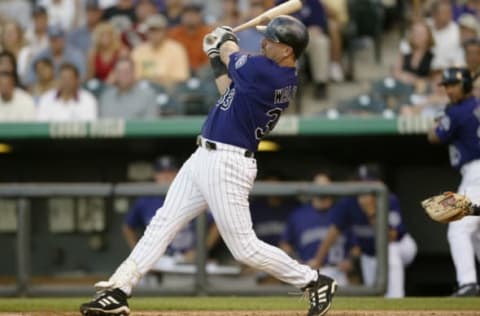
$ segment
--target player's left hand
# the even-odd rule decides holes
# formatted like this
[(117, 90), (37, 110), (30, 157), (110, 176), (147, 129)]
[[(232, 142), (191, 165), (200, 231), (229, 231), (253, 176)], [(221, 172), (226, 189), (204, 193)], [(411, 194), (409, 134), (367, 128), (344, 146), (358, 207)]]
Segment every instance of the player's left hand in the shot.
[(213, 32), (206, 34), (203, 39), (203, 50), (208, 57), (211, 58), (217, 57), (219, 54), (219, 44), (221, 39)]

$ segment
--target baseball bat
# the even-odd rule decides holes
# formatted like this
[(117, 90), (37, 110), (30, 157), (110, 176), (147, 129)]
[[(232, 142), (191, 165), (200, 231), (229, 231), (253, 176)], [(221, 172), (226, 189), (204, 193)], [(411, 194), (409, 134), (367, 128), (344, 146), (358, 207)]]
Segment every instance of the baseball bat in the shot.
[(246, 29), (267, 23), (274, 18), (281, 15), (287, 15), (295, 12), (301, 9), (303, 4), (303, 0), (290, 0), (286, 2), (272, 8), (242, 24), (237, 26), (233, 30), (234, 32), (238, 32)]

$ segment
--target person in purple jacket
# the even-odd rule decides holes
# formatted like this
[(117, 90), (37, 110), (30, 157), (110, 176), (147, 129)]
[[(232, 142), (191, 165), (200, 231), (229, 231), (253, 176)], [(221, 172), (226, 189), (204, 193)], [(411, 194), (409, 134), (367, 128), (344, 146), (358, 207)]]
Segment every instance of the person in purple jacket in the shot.
[[(361, 258), (362, 275), (365, 285), (370, 286), (376, 282), (376, 259), (375, 238), (376, 198), (373, 194), (364, 194), (359, 196), (345, 197), (335, 204), (331, 211), (332, 215), (332, 223), (326, 236), (319, 248), (315, 257), (310, 263), (314, 267), (324, 265), (328, 252), (341, 233), (347, 230), (351, 230), (357, 244), (360, 248), (362, 253)], [(397, 298), (404, 296), (404, 268), (412, 262), (416, 255), (417, 251), (416, 243), (406, 230), (398, 199), (394, 194), (390, 194), (389, 201), (389, 213), (388, 217), (389, 231), (388, 281), (386, 297)], [(361, 181), (381, 181), (380, 170), (378, 165), (361, 165), (357, 172), (357, 179)]]
[[(468, 69), (452, 67), (443, 71), (441, 85), (444, 86), (450, 101), (443, 114), (438, 118), (436, 124), (428, 131), (428, 140), (432, 143), (441, 143), (449, 146), (450, 161), (453, 168), (459, 171), (463, 177), (457, 193), (468, 196), (474, 204), (480, 204), (480, 105), (477, 99), (472, 95), (473, 79)], [(462, 219), (450, 223), (448, 227), (448, 240), (453, 261), (455, 265), (458, 287), (452, 296), (475, 296), (480, 294), (480, 288), (478, 284), (475, 262), (475, 251), (480, 256), (479, 242), (474, 239), (480, 232), (480, 216), (467, 216)]]
[[(314, 196), (311, 200), (296, 208), (288, 218), (285, 230), (279, 246), (289, 254), (295, 254), (301, 262), (308, 262), (313, 259), (319, 246), (323, 241), (332, 222), (330, 210), (334, 203), (333, 197), (329, 196)], [(348, 283), (347, 278), (347, 274), (351, 269), (352, 264), (349, 259), (350, 249), (354, 246), (353, 237), (348, 231), (346, 234), (341, 234), (329, 251), (328, 255), (321, 269), (322, 273), (335, 279), (339, 285), (345, 285)], [(324, 185), (331, 182), (330, 175), (324, 171), (315, 173), (313, 182), (318, 185)]]

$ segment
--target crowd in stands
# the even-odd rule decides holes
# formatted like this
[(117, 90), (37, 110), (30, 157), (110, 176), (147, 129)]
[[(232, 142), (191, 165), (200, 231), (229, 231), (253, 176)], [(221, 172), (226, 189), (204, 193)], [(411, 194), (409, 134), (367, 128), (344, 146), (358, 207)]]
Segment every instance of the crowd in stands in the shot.
[(432, 0), (420, 2), (423, 3), (416, 11), (412, 12), (411, 20), (404, 39), (399, 44), (397, 60), (389, 77), (380, 79), (373, 83), (371, 92), (343, 104), (343, 111), (357, 114), (362, 113), (371, 113), (409, 115), (421, 115), (425, 117), (434, 117), (448, 104), (448, 99), (443, 88), (439, 86), (443, 70), (449, 67), (467, 67), (475, 78), (473, 94), (480, 100), (480, 79), (476, 78), (480, 70), (480, 1), (474, 0), (455, 1), (451, 0)]
[[(154, 119), (169, 115), (205, 114), (218, 97), (207, 56), (202, 51), (202, 38), (217, 25), (236, 25), (285, 0), (228, 0), (222, 1), (166, 0), (0, 0), (0, 121), (50, 121), (93, 120), (107, 118), (140, 119)], [(382, 79), (372, 85), (372, 93), (335, 105), (340, 113), (366, 114), (417, 114), (430, 115), (447, 104), (445, 93), (437, 85), (442, 69), (451, 66), (466, 66), (475, 74), (480, 68), (480, 50), (479, 33), (480, 5), (478, 0), (428, 0), (417, 11), (412, 8), (406, 38), (399, 43), (399, 54), (390, 77)], [(307, 0), (302, 10), (295, 15), (308, 26), (310, 38), (306, 56), (300, 62), (313, 89), (313, 96), (318, 99), (327, 98), (328, 84), (345, 81), (345, 45), (349, 39), (345, 37), (354, 21), (349, 15), (353, 1), (344, 0)], [(255, 53), (260, 51), (261, 34), (253, 28), (239, 33), (241, 49)], [(480, 83), (476, 79), (474, 93), (480, 98)]]

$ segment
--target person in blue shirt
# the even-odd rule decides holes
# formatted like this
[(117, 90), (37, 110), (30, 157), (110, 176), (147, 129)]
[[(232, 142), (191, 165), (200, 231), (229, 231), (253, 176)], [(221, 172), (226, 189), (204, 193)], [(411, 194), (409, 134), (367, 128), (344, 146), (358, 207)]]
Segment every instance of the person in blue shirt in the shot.
[(268, 25), (260, 28), (263, 34), (261, 54), (241, 53), (236, 36), (229, 26), (218, 27), (204, 37), (203, 50), (208, 55), (216, 80), (216, 84), (221, 96), (209, 113), (197, 139), (198, 147), (182, 166), (169, 189), (164, 204), (151, 221), (142, 237), (128, 257), (117, 269), (108, 281), (97, 282), (96, 286), (101, 292), (93, 300), (81, 305), (80, 310), (84, 316), (127, 314), (131, 311), (126, 300), (141, 276), (145, 274), (165, 251), (167, 246), (181, 227), (208, 208), (211, 212), (223, 240), (236, 260), (255, 269), (265, 271), (280, 280), (305, 291), (309, 298), (308, 316), (323, 315), (330, 309), (337, 285), (334, 280), (291, 258), (283, 251), (258, 239), (253, 229), (249, 206), (249, 193), (253, 186), (257, 172), (255, 155), (260, 141), (274, 128), (281, 114), (294, 98), (298, 87), (296, 62), (308, 44), (308, 32), (304, 24), (295, 18), (282, 15), (271, 20)]
[[(330, 210), (334, 203), (333, 197), (327, 196), (315, 196), (311, 200), (304, 204), (293, 210), (287, 221), (286, 228), (279, 246), (290, 254), (295, 254), (301, 262), (308, 262), (314, 258), (317, 250), (327, 233), (328, 229), (332, 222)], [(322, 267), (321, 272), (335, 279), (339, 285), (346, 285), (348, 282), (346, 273), (350, 271), (351, 265), (348, 258), (350, 250), (354, 245), (351, 235), (347, 232), (339, 237), (331, 248), (325, 261), (325, 265)], [(323, 172), (316, 173), (313, 179), (314, 183), (318, 185), (324, 185), (331, 182), (330, 177), (328, 173)]]
[[(345, 197), (335, 204), (331, 211), (332, 215), (332, 223), (324, 240), (310, 264), (314, 266), (322, 266), (325, 262), (329, 250), (343, 231), (351, 230), (357, 244), (362, 252), (361, 259), (362, 274), (365, 285), (370, 286), (375, 283), (377, 270), (376, 265), (375, 235), (376, 203), (376, 197), (372, 194), (363, 194), (358, 196)], [(412, 262), (416, 255), (417, 251), (416, 243), (406, 230), (398, 199), (394, 194), (390, 194), (389, 199), (388, 222), (389, 226), (388, 271), (388, 280), (386, 298), (398, 298), (404, 296), (404, 268)], [(380, 181), (380, 169), (375, 163), (359, 166), (357, 173), (357, 179), (361, 181)]]
[[(464, 68), (451, 67), (443, 71), (441, 85), (444, 86), (450, 102), (445, 109), (443, 115), (439, 116), (435, 125), (428, 131), (428, 140), (432, 143), (448, 144), (451, 166), (462, 174), (462, 179), (457, 193), (465, 195), (475, 204), (480, 205), (480, 105), (477, 99), (472, 95), (473, 79), (468, 69)], [(474, 236), (480, 233), (480, 216), (467, 216), (462, 219), (449, 224), (447, 236), (453, 261), (455, 266), (458, 288), (452, 296), (475, 296), (480, 294), (480, 289), (477, 278), (475, 262), (475, 251), (480, 252), (480, 250), (475, 248)]]

